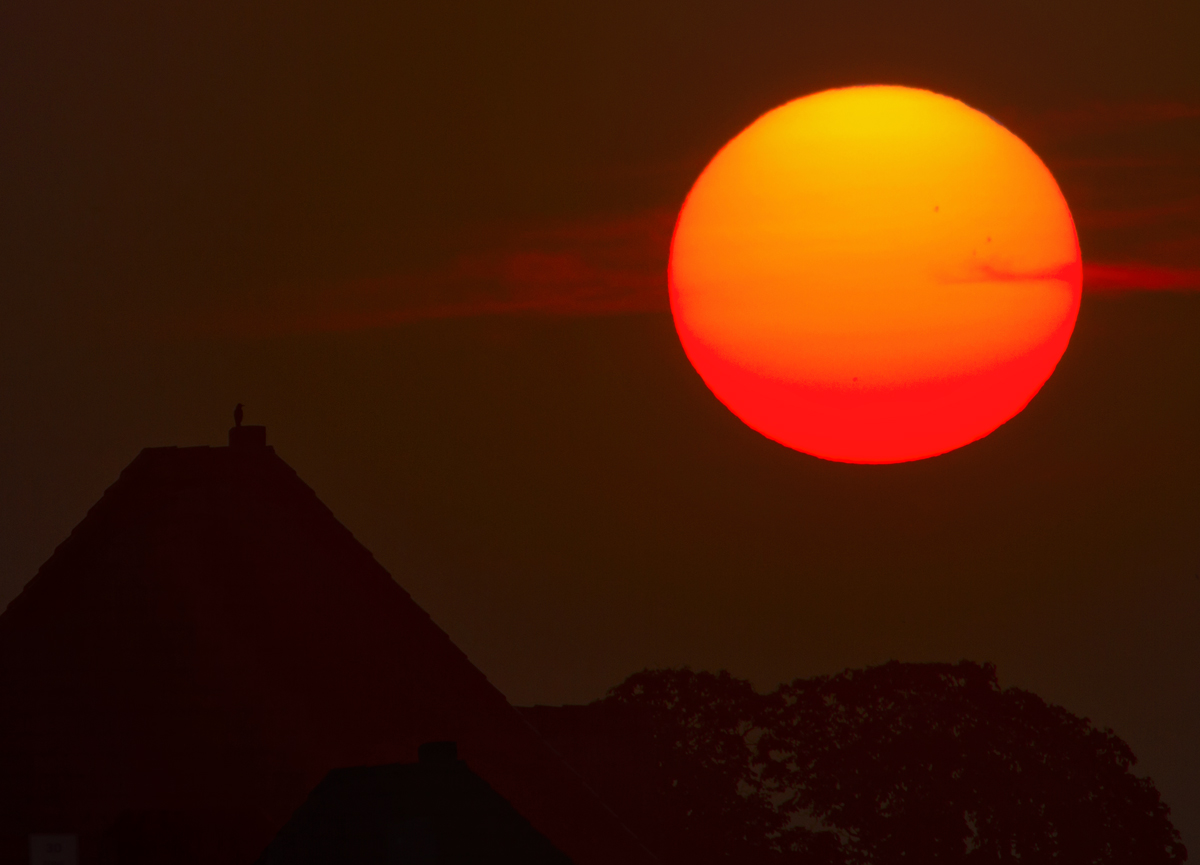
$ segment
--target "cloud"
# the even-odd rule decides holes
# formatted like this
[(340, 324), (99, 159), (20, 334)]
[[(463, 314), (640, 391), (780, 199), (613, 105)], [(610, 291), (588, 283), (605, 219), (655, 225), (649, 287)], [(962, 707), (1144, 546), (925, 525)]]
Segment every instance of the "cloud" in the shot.
[[(310, 284), (262, 286), (232, 302), (224, 301), (181, 323), (185, 330), (263, 336), (274, 334), (373, 330), (419, 320), (501, 315), (544, 316), (614, 315), (668, 310), (666, 272), (675, 208), (656, 208), (630, 214), (612, 214), (566, 220), (482, 225), (463, 231), (457, 251), (434, 265)], [(1200, 176), (1182, 144), (1192, 139), (1173, 134), (1164, 139), (1156, 131), (1145, 140), (1120, 134), (1098, 150), (1090, 143), (1077, 153), (1071, 147), (1057, 155), (1086, 252), (1100, 260), (1084, 264), (1084, 287), (1089, 292), (1140, 291), (1188, 291), (1200, 289)], [(1092, 134), (1183, 123), (1190, 129), (1200, 117), (1200, 105), (1163, 103), (1146, 105), (1093, 105), (1034, 117), (1034, 126), (1061, 139), (1087, 139)], [(696, 159), (638, 167), (634, 173), (639, 183), (663, 173), (694, 173)]]
[(1093, 292), (1105, 292), (1135, 290), (1140, 291), (1166, 290), (1171, 291), (1200, 291), (1200, 268), (1172, 268), (1143, 263), (1129, 263), (1117, 264), (1085, 262), (1083, 268), (1084, 289)]
[[(420, 320), (500, 315), (551, 316), (592, 316), (668, 311), (666, 272), (674, 212), (660, 209), (629, 215), (573, 221), (557, 226), (488, 229), (478, 232), (475, 247), (436, 267), (321, 286), (288, 286), (245, 299), (208, 316), (198, 316), (190, 324), (192, 329), (257, 337), (289, 333), (342, 332), (380, 329)], [(1172, 267), (1143, 262), (1084, 262), (1084, 289), (1090, 292), (1200, 290), (1200, 268)], [(1132, 221), (1152, 214), (1137, 212), (1129, 214)]]
[(1095, 102), (1016, 118), (1013, 128), (1031, 143), (1051, 168), (1071, 205), (1086, 254), (1092, 259), (1109, 262), (1137, 261), (1184, 269), (1200, 265), (1193, 239), (1200, 235), (1200, 165), (1194, 156), (1200, 132), (1200, 102), (1099, 103)]
[(1064, 109), (1048, 110), (1031, 115), (1015, 112), (1011, 120), (1022, 136), (1044, 141), (1082, 138), (1114, 132), (1124, 132), (1134, 127), (1145, 127), (1200, 118), (1200, 104), (1175, 102), (1138, 103), (1134, 102), (1118, 103), (1093, 102)]
[(1081, 227), (1108, 229), (1151, 225), (1169, 221), (1194, 221), (1200, 214), (1200, 196), (1192, 196), (1182, 199), (1158, 202), (1148, 205), (1119, 208), (1078, 208), (1075, 214), (1076, 221)]
[(295, 286), (279, 288), (242, 301), (200, 325), (203, 329), (257, 336), (282, 333), (354, 331), (383, 328), (417, 320), (492, 315), (588, 316), (664, 311), (668, 310), (666, 271), (675, 212), (659, 209), (628, 216), (574, 220), (555, 226), (491, 227), (480, 230), (472, 247), (437, 268), (346, 281), (332, 286)]

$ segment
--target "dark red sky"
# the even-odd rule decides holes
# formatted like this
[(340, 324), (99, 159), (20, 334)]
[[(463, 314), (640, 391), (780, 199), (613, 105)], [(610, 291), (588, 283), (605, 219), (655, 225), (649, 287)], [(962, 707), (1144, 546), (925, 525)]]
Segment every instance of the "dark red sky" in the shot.
[[(646, 664), (726, 668), (761, 684), (886, 660), (995, 660), (1002, 678), (1118, 730), (1156, 779), (1193, 849), (1200, 842), (1200, 219), (1200, 8), (1193, 3), (703, 3), (312, 4), (76, 4), (18, 1), (0, 7), (0, 400), (0, 604), (8, 601), (143, 445), (222, 443), (232, 404), (241, 400), (280, 452), (514, 702), (586, 701)], [(990, 113), (1032, 144), (1059, 179), (1079, 225), (1088, 288), (1075, 337), (1056, 374), (1024, 413), (983, 441), (934, 460), (885, 468), (829, 464), (786, 450), (747, 430), (712, 397), (686, 363), (666, 311), (665, 260), (672, 218), (695, 175), (720, 145), (768, 108), (823, 87), (876, 82), (932, 87)]]

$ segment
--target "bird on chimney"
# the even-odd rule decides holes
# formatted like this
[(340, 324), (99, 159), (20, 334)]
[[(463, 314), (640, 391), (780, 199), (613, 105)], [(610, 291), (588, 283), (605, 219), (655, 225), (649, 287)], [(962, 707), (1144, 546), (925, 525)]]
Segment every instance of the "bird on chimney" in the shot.
[(238, 403), (235, 408), (233, 413), (235, 424), (238, 428), (242, 425), (243, 415), (243, 404)]

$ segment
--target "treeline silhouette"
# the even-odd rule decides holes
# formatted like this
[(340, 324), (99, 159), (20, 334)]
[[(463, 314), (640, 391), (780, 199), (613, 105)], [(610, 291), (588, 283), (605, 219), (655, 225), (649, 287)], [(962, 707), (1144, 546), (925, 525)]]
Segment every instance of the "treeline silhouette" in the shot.
[(520, 711), (664, 863), (764, 865), (883, 865), (887, 863), (1164, 863), (1185, 861), (1187, 852), (1152, 781), (1132, 774), (1135, 756), (1119, 737), (1025, 690), (999, 687), (994, 666), (963, 661), (956, 664), (890, 664), (791, 682), (765, 695), (731, 674), (652, 669), (632, 675), (603, 699), (584, 706), (534, 706)]

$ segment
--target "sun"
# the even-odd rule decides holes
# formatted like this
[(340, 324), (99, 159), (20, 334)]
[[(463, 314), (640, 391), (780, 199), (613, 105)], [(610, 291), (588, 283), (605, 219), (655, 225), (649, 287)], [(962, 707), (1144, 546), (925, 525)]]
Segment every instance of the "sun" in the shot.
[(1081, 258), (1072, 216), (1053, 176), (1034, 152), (1003, 126), (960, 101), (928, 91), (896, 86), (862, 86), (826, 91), (792, 101), (764, 115), (727, 144), (704, 169), (684, 203), (673, 234), (669, 269), (670, 301), (678, 334), (692, 364), (716, 396), (749, 426), (784, 445), (829, 460), (859, 463), (893, 463), (935, 456), (979, 439), (1021, 411), (1055, 369), (1071, 337), (1081, 299)]

